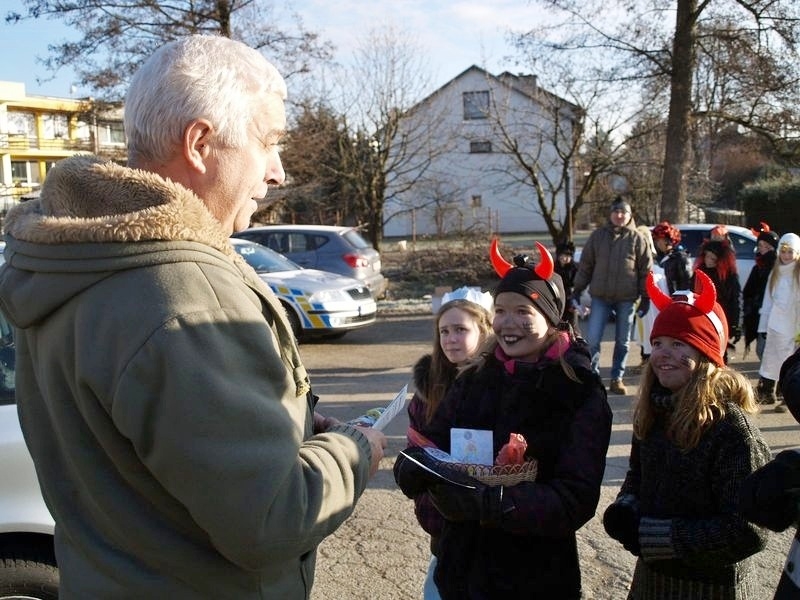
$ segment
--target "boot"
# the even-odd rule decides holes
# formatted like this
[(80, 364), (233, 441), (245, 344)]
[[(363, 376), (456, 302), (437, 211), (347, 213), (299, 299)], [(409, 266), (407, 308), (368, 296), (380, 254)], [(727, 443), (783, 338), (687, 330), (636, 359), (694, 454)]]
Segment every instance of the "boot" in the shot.
[(760, 377), (756, 390), (757, 402), (760, 404), (774, 405), (777, 399), (776, 392), (776, 381), (764, 377)]

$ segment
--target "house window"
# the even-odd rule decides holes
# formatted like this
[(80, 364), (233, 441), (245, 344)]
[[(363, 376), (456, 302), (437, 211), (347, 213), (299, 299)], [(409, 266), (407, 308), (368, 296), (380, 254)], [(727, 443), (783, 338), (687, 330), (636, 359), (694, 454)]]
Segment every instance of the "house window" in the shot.
[(66, 139), (68, 136), (68, 120), (66, 114), (47, 113), (42, 115), (43, 137), (45, 139)]
[(15, 135), (13, 134), (29, 137), (35, 137), (36, 135), (35, 118), (33, 113), (10, 111), (8, 113), (8, 128), (9, 134)]
[(471, 208), (478, 208), (482, 207), (482, 196), (480, 195), (473, 195), (471, 198)]
[(470, 153), (491, 153), (492, 149), (491, 142), (487, 141), (481, 141), (479, 142), (470, 142)]
[(14, 184), (25, 185), (38, 184), (40, 179), (38, 163), (34, 161), (11, 161), (11, 169), (12, 181)]
[(125, 141), (124, 126), (122, 122), (98, 122), (97, 127), (99, 143), (103, 145), (124, 145)]
[(464, 120), (485, 119), (488, 117), (489, 109), (489, 91), (480, 91), (476, 92), (463, 92), (463, 99)]

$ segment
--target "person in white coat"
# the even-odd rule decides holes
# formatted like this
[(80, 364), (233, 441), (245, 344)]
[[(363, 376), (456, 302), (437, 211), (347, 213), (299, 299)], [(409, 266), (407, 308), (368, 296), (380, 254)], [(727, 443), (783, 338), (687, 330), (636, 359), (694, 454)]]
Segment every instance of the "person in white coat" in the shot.
[(797, 349), (800, 330), (800, 236), (793, 233), (786, 233), (780, 239), (778, 245), (778, 257), (769, 278), (760, 312), (758, 333), (766, 333), (766, 341), (759, 372), (758, 394), (765, 404), (775, 404), (775, 412), (786, 412), (786, 405), (776, 399), (776, 385), (782, 364)]

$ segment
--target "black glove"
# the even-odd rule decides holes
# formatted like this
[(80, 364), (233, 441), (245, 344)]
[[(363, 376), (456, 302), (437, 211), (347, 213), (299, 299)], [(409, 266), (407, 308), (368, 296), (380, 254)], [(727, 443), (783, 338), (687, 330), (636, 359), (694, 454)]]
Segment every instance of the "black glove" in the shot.
[(640, 556), (639, 531), (639, 525), (641, 518), (638, 506), (638, 501), (633, 495), (626, 495), (621, 497), (607, 508), (603, 516), (603, 525), (609, 536), (621, 542), (624, 548), (636, 556)]
[(729, 337), (731, 341), (734, 345), (739, 342), (742, 336), (741, 327), (737, 326), (730, 327)]
[(498, 525), (503, 515), (515, 509), (512, 499), (506, 494), (504, 486), (487, 486), (474, 479), (475, 489), (470, 489), (444, 483), (433, 486), (429, 491), (432, 502), (443, 517), (450, 521), (477, 521), (485, 525)]
[(426, 491), (433, 485), (441, 481), (438, 477), (412, 461), (408, 456), (431, 468), (435, 466), (430, 456), (422, 447), (411, 447), (399, 453), (393, 467), (394, 478), (399, 487), (407, 497), (413, 499), (420, 494)]
[(748, 520), (777, 532), (783, 531), (796, 522), (800, 516), (798, 512), (798, 500), (800, 500), (800, 451), (786, 450), (779, 453), (774, 460), (750, 474), (743, 483), (740, 492), (739, 511)]
[(641, 297), (639, 303), (636, 313), (637, 317), (641, 318), (647, 314), (650, 308), (650, 301), (649, 297)]

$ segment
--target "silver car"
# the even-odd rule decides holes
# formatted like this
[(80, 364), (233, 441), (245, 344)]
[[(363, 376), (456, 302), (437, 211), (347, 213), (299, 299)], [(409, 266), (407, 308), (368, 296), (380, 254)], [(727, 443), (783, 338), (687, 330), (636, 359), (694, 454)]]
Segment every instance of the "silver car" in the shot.
[(359, 280), (369, 288), (375, 298), (382, 298), (385, 294), (388, 283), (381, 271), (381, 261), (379, 253), (354, 227), (313, 225), (268, 225), (248, 229), (234, 234), (233, 237), (250, 240), (261, 244), (285, 256), (302, 267), (337, 273)]

